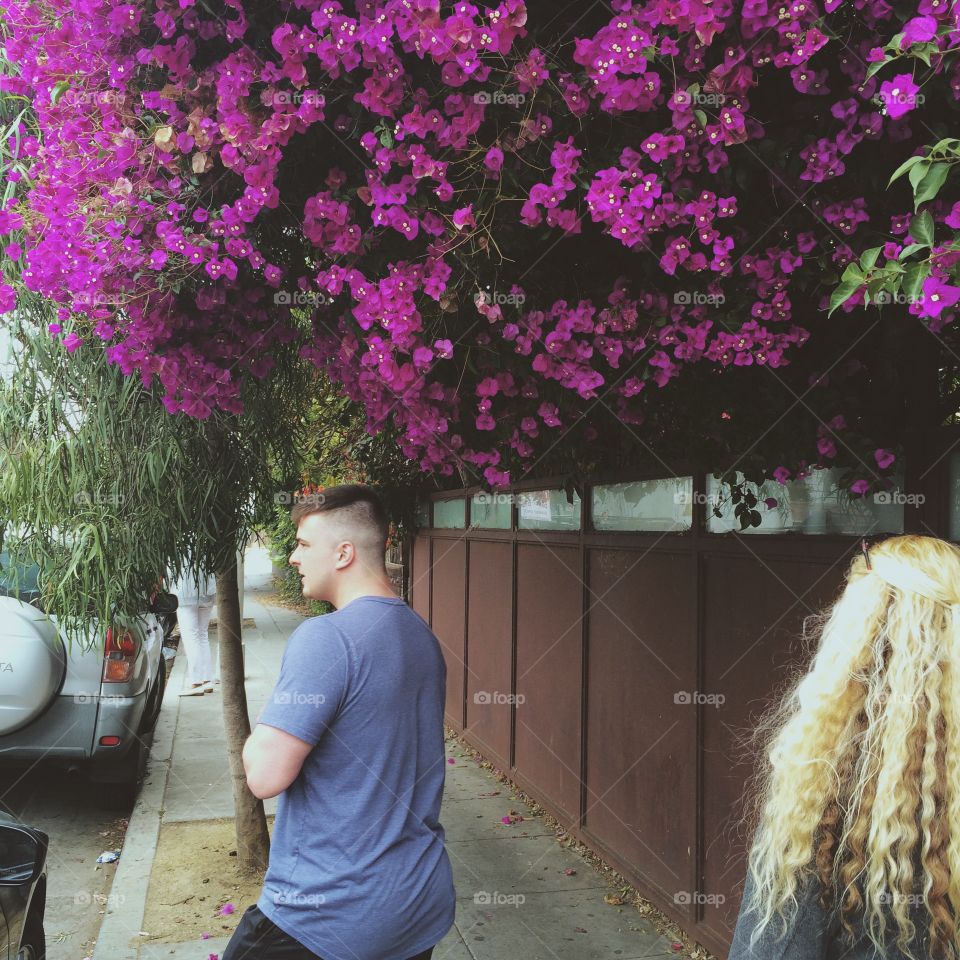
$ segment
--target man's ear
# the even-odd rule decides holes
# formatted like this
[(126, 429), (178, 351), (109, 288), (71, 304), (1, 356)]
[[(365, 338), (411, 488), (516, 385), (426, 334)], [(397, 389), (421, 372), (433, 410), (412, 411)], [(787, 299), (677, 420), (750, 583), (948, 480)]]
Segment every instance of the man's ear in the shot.
[(350, 565), (353, 561), (355, 557), (355, 545), (350, 541), (343, 541), (337, 545), (337, 557), (336, 568), (340, 569)]

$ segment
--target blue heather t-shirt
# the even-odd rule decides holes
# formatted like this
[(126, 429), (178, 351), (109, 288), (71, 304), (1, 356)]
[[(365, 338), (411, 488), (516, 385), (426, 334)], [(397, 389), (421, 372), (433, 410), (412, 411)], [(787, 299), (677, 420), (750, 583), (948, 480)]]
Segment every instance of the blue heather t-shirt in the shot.
[(308, 619), (293, 632), (284, 651), (278, 683), (259, 720), (314, 745), (295, 781), (279, 796), (267, 872), (258, 908), (278, 926), (324, 960), (406, 960), (440, 941), (454, 923), (455, 889), (439, 817), (446, 767), (443, 726), (446, 668), (437, 639), (424, 620), (399, 598), (361, 596), (331, 614)]

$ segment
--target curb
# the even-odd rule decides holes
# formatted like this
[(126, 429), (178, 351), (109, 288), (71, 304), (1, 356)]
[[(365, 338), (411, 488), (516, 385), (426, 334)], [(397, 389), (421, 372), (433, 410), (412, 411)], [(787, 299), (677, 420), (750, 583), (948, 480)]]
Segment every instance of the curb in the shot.
[[(114, 876), (111, 893), (91, 960), (137, 960), (142, 942), (138, 939), (145, 913), (148, 887), (156, 851), (162, 815), (163, 800), (169, 775), (173, 744), (179, 717), (179, 698), (176, 685), (171, 680), (175, 671), (171, 670), (167, 680), (159, 718), (154, 732), (149, 759), (149, 767), (129, 821), (117, 870)], [(112, 897), (113, 890), (123, 891), (119, 898)]]

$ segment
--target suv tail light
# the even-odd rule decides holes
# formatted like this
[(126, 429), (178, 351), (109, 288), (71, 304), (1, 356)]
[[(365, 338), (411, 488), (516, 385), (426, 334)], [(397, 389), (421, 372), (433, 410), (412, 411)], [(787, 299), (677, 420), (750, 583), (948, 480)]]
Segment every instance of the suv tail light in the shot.
[(136, 640), (129, 630), (119, 630), (109, 626), (106, 632), (104, 655), (103, 682), (127, 682), (132, 678), (136, 655)]

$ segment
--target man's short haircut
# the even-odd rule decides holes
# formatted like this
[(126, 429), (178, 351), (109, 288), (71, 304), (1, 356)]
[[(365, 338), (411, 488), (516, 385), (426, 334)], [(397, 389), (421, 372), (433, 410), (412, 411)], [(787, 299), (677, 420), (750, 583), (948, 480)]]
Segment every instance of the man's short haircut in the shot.
[(382, 500), (372, 487), (362, 484), (341, 484), (306, 496), (295, 504), (291, 511), (291, 519), (295, 527), (306, 517), (314, 513), (325, 513), (335, 517), (344, 539), (349, 539), (355, 542), (366, 556), (367, 562), (384, 563), (389, 521)]

